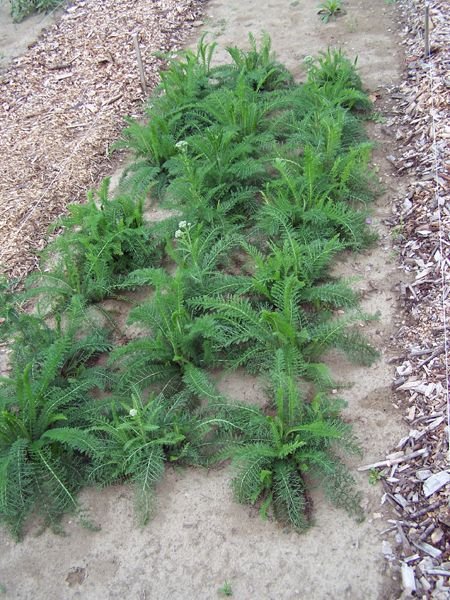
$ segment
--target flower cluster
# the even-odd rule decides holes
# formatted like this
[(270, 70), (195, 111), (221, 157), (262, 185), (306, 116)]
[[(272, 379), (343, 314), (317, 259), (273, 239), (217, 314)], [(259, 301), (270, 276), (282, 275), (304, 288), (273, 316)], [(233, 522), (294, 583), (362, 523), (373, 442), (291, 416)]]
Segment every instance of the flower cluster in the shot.
[(175, 233), (175, 239), (177, 239), (181, 238), (185, 234), (186, 230), (190, 228), (192, 223), (184, 221), (180, 221), (178, 225), (178, 228)]
[(183, 140), (176, 142), (175, 146), (179, 151), (184, 153), (185, 152), (187, 151), (188, 142), (184, 140)]
[(129, 415), (132, 417), (136, 417), (138, 413), (137, 409), (133, 408), (131, 410), (130, 408)]

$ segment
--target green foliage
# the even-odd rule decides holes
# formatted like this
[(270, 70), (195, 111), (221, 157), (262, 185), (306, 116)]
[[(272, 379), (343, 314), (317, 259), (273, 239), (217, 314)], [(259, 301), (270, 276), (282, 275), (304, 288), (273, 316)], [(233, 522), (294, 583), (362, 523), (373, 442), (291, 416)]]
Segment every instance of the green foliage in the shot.
[(194, 225), (185, 221), (180, 221), (174, 236), (174, 241), (170, 240), (166, 247), (167, 253), (178, 266), (178, 271), (182, 276), (189, 291), (189, 297), (209, 293), (217, 295), (227, 289), (228, 278), (222, 273), (228, 268), (234, 252), (242, 240), (237, 228), (231, 225), (222, 227), (218, 226), (207, 229), (202, 224)]
[(257, 215), (258, 227), (270, 235), (281, 235), (288, 228), (295, 229), (305, 240), (328, 239), (337, 236), (343, 245), (355, 249), (368, 245), (374, 238), (367, 228), (365, 212), (352, 207), (348, 202), (353, 199), (365, 199), (354, 183), (358, 180), (352, 170), (363, 170), (354, 159), (355, 155), (349, 157), (346, 165), (343, 157), (338, 158), (326, 172), (319, 157), (311, 151), (306, 154), (303, 164), (278, 158), (274, 164), (282, 177), (268, 184), (263, 194), (265, 203)]
[[(260, 44), (250, 35), (250, 49), (227, 48), (231, 63), (212, 67), (215, 45), (201, 40), (196, 51), (187, 50), (167, 65), (143, 123), (130, 119), (117, 146), (132, 149), (136, 158), (112, 196), (107, 178), (96, 194), (90, 193), (86, 204), (70, 206), (68, 215), (57, 226), (63, 230), (42, 256), (39, 272), (27, 279), (24, 292), (17, 292), (12, 282), (0, 281), (0, 336), (12, 345), (13, 376), (0, 383), (0, 516), (18, 536), (28, 514), (39, 512), (53, 525), (64, 510), (77, 508), (76, 492), (87, 479), (104, 485), (123, 480), (134, 482), (138, 512), (143, 523), (149, 518), (155, 489), (167, 461), (200, 464), (231, 457), (235, 474), (233, 486), (238, 501), (259, 505), (263, 517), (269, 513), (300, 530), (309, 525), (310, 503), (307, 486), (316, 480), (336, 504), (359, 515), (358, 500), (351, 477), (340, 458), (340, 449), (355, 450), (354, 438), (340, 416), (341, 404), (326, 396), (333, 381), (321, 355), (332, 347), (367, 365), (377, 354), (360, 333), (359, 323), (368, 317), (358, 312), (358, 299), (348, 282), (330, 276), (332, 262), (341, 251), (362, 249), (374, 239), (366, 223), (366, 206), (378, 190), (369, 166), (371, 150), (357, 112), (371, 107), (353, 63), (339, 51), (330, 51), (309, 62), (308, 81), (299, 86), (273, 55), (269, 36), (264, 35)], [(106, 359), (107, 367), (94, 366), (111, 347), (104, 334), (95, 327), (93, 307), (103, 310), (100, 301), (145, 286), (146, 300), (136, 302), (127, 321), (143, 328), (137, 338), (122, 339)], [(207, 369), (243, 367), (268, 379), (271, 404), (267, 409), (229, 402), (218, 391)], [(174, 210), (177, 215), (148, 226), (143, 215), (150, 194)], [(90, 396), (98, 387), (107, 389), (108, 395), (92, 402)], [(304, 395), (299, 386), (304, 378), (314, 383)]]
[(223, 447), (220, 458), (231, 457), (235, 473), (233, 488), (236, 498), (241, 502), (249, 504), (259, 503), (261, 514), (266, 516), (270, 508), (275, 518), (300, 530), (305, 529), (308, 525), (309, 502), (306, 491), (305, 475), (316, 477), (332, 501), (352, 514), (360, 516), (359, 494), (355, 492), (351, 475), (338, 457), (335, 448), (340, 447), (350, 451), (357, 451), (357, 446), (348, 426), (329, 408), (323, 398), (317, 398), (311, 404), (305, 403), (299, 394), (295, 380), (289, 371), (291, 366), (285, 361), (282, 351), (278, 350), (275, 355), (275, 361), (271, 376), (275, 410), (275, 415), (266, 415), (259, 409), (237, 404), (220, 404), (217, 408)]
[(324, 23), (328, 23), (331, 18), (336, 17), (342, 12), (341, 0), (325, 0), (327, 1), (320, 4), (320, 9), (317, 13), (320, 15), (321, 19)]
[(155, 115), (144, 125), (131, 118), (126, 119), (128, 126), (123, 130), (121, 139), (114, 144), (113, 148), (120, 148), (133, 149), (135, 155), (138, 160), (126, 168), (121, 182), (120, 187), (135, 197), (145, 197), (152, 188), (156, 185), (158, 178), (164, 178), (166, 170), (165, 164), (176, 152), (176, 141), (174, 136), (177, 120), (176, 116), (170, 119)]
[(189, 49), (178, 53), (176, 60), (170, 60), (167, 68), (160, 73), (161, 83), (157, 93), (156, 101), (152, 103), (151, 109), (157, 108), (166, 114), (177, 111), (182, 113), (208, 94), (210, 90), (219, 85), (217, 80), (214, 84), (215, 72), (210, 66), (217, 43), (206, 43), (204, 34), (198, 44), (196, 53)]
[[(238, 295), (200, 297), (191, 301), (191, 305), (198, 309), (203, 309), (211, 327), (209, 334), (214, 354), (224, 354), (226, 363), (233, 367), (245, 366), (252, 372), (266, 371), (272, 365), (274, 353), (279, 349), (296, 358), (297, 375), (309, 377), (316, 371), (309, 370), (308, 363), (313, 362), (324, 352), (330, 348), (339, 348), (351, 358), (363, 364), (371, 364), (378, 355), (356, 330), (348, 327), (353, 323), (364, 318), (360, 313), (350, 314), (343, 317), (335, 317), (332, 311), (326, 309), (326, 304), (354, 302), (351, 292), (344, 286), (326, 286), (322, 289), (318, 286), (310, 290), (303, 296), (305, 283), (290, 275), (265, 288), (266, 298), (260, 302)], [(315, 312), (305, 302), (311, 299), (320, 305), (322, 310)], [(256, 287), (260, 287), (260, 282), (256, 281)]]
[(15, 22), (19, 22), (29, 15), (35, 12), (46, 12), (62, 4), (63, 0), (9, 0), (11, 8), (11, 16)]
[(371, 121), (375, 123), (382, 124), (386, 123), (387, 119), (386, 118), (382, 113), (377, 111), (373, 111), (373, 112), (366, 116), (366, 120)]
[(162, 270), (153, 270), (147, 269), (140, 274), (154, 288), (154, 292), (149, 300), (134, 308), (130, 314), (130, 322), (137, 322), (149, 330), (149, 335), (132, 341), (125, 346), (117, 349), (112, 354), (112, 359), (120, 371), (119, 382), (122, 388), (132, 384), (141, 388), (158, 381), (169, 382), (175, 377), (181, 377), (186, 366), (190, 364), (201, 366), (209, 365), (213, 361), (212, 344), (216, 334), (213, 319), (207, 316), (197, 319), (185, 300), (189, 297), (189, 279), (184, 276), (181, 269), (173, 277)]
[(302, 242), (294, 229), (286, 225), (280, 235), (281, 241), (277, 244), (272, 241), (268, 243), (268, 252), (265, 254), (252, 245), (245, 243), (244, 247), (254, 261), (253, 276), (242, 283), (241, 291), (249, 292), (263, 296), (268, 300), (272, 300), (272, 296), (280, 282), (293, 277), (298, 281), (297, 298), (297, 303), (305, 304), (317, 310), (325, 308), (355, 307), (357, 303), (356, 295), (346, 283), (341, 281), (323, 281), (329, 277), (327, 271), (332, 259), (343, 247), (336, 237), (328, 240), (319, 239), (308, 243)]
[(73, 375), (72, 369), (92, 361), (96, 356), (109, 350), (110, 344), (107, 338), (107, 333), (89, 318), (84, 303), (77, 297), (73, 297), (63, 316), (57, 314), (54, 319), (46, 319), (31, 311), (30, 307), (24, 304), (20, 293), (16, 293), (11, 296), (11, 302), (10, 309), (6, 308), (7, 317), (2, 325), (2, 334), (12, 350), (11, 359), (13, 370), (21, 371), (30, 362), (38, 364), (44, 360), (49, 347), (63, 337), (72, 340), (64, 371)]
[(326, 53), (321, 53), (319, 57), (310, 61), (308, 65), (308, 72), (307, 85), (317, 86), (325, 97), (331, 100), (333, 98), (338, 99), (341, 106), (352, 109), (354, 108), (368, 110), (371, 108), (371, 103), (367, 96), (362, 92), (362, 83), (356, 69), (357, 59), (352, 62), (343, 54), (341, 49), (337, 50), (332, 50), (328, 49)]
[(201, 461), (197, 445), (204, 432), (202, 425), (196, 418), (190, 407), (191, 401), (190, 394), (183, 392), (167, 398), (162, 394), (150, 396), (145, 402), (139, 392), (135, 391), (131, 393), (131, 403), (121, 402), (118, 407), (113, 404), (110, 418), (101, 421), (92, 428), (91, 433), (96, 436), (98, 451), (94, 456), (90, 476), (91, 480), (104, 485), (126, 479), (133, 481), (136, 492), (136, 508), (141, 524), (145, 524), (149, 520), (155, 486), (163, 475), (165, 461), (197, 464)]
[(26, 311), (25, 304), (19, 293), (15, 288), (14, 282), (10, 282), (5, 278), (0, 278), (0, 339), (4, 342), (10, 342), (13, 346), (16, 340), (18, 344), (26, 347), (33, 344), (33, 340), (37, 340), (38, 344), (44, 344), (47, 339), (43, 330), (47, 328), (40, 318)]
[(382, 477), (382, 475), (380, 471), (375, 468), (372, 468), (369, 472), (369, 476), (368, 478), (369, 484), (374, 485), (380, 481)]
[(232, 587), (230, 583), (227, 581), (225, 581), (222, 587), (218, 589), (219, 594), (223, 595), (228, 597), (233, 595)]
[(360, 78), (356, 71), (357, 58), (353, 63), (344, 55), (341, 49), (335, 50), (329, 49), (325, 52), (320, 53), (319, 57), (311, 61), (308, 70), (308, 83), (314, 83), (322, 88), (325, 84), (339, 82), (347, 87), (362, 91), (362, 83)]
[(17, 365), (13, 378), (4, 378), (0, 383), (0, 520), (4, 521), (16, 537), (20, 537), (26, 518), (32, 513), (38, 513), (43, 519), (45, 525), (56, 525), (63, 512), (77, 509), (76, 492), (85, 480), (85, 458), (95, 453), (95, 441), (83, 428), (82, 416), (87, 403), (86, 398), (90, 391), (104, 385), (105, 377), (101, 369), (86, 367), (87, 360), (97, 352), (103, 350), (105, 346), (94, 347), (91, 339), (86, 338), (75, 340), (73, 327), (67, 334), (60, 335), (45, 349), (41, 348), (38, 357), (24, 367)]
[(161, 254), (160, 250), (164, 239), (164, 232), (160, 233), (157, 226), (152, 228), (145, 225), (143, 219), (143, 205), (141, 200), (135, 200), (128, 196), (120, 196), (109, 200), (109, 178), (103, 182), (96, 196), (90, 191), (87, 204), (70, 206), (70, 215), (62, 219), (61, 225), (64, 229), (64, 235), (58, 236), (47, 248), (41, 262), (41, 271), (27, 280), (27, 297), (40, 297), (44, 313), (49, 303), (51, 311), (66, 306), (73, 296), (77, 296), (88, 302), (95, 302), (113, 294), (116, 290), (121, 288), (122, 280), (131, 270), (151, 264)]
[(192, 137), (179, 155), (170, 161), (169, 168), (173, 180), (167, 188), (167, 196), (170, 206), (178, 209), (181, 204), (188, 218), (194, 221), (205, 221), (213, 225), (226, 220), (242, 221), (244, 216), (255, 211), (256, 207), (255, 195), (257, 190), (257, 184), (261, 182), (265, 174), (265, 166), (261, 160), (256, 157), (256, 145), (258, 138), (239, 141), (236, 132), (225, 130), (216, 126), (210, 128), (202, 135)]
[(217, 345), (216, 337), (220, 335), (213, 317), (198, 314), (190, 305), (190, 300), (199, 295), (224, 293), (236, 287), (236, 279), (220, 272), (229, 260), (230, 251), (237, 246), (240, 239), (234, 227), (228, 231), (218, 227), (204, 231), (204, 226), (180, 221), (173, 240), (167, 242), (167, 251), (178, 267), (172, 276), (162, 269), (142, 269), (131, 273), (124, 285), (151, 285), (152, 293), (148, 301), (142, 303), (130, 312), (129, 322), (142, 324), (149, 332), (149, 336), (144, 336), (113, 352), (112, 356), (121, 371), (120, 380), (122, 385), (131, 384), (141, 386), (158, 381), (169, 381), (177, 373), (181, 376), (190, 364), (203, 367), (215, 364), (216, 360), (214, 349)]
[(289, 71), (281, 64), (277, 61), (274, 54), (271, 49), (271, 40), (268, 34), (263, 33), (259, 50), (256, 39), (252, 34), (249, 34), (250, 51), (245, 51), (236, 47), (228, 47), (227, 51), (233, 62), (231, 68), (241, 76), (257, 91), (271, 91), (285, 87), (293, 84), (293, 78)]

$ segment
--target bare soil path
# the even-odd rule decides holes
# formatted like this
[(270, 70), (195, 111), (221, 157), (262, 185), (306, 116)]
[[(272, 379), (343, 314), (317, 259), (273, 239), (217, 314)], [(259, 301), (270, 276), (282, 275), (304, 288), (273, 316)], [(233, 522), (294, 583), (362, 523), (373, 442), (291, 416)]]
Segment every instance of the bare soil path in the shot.
[[(194, 470), (178, 471), (169, 469), (159, 489), (154, 518), (144, 530), (135, 527), (132, 492), (122, 485), (102, 491), (86, 490), (81, 501), (89, 508), (92, 520), (102, 527), (100, 532), (88, 531), (69, 519), (65, 525), (66, 537), (58, 537), (47, 531), (35, 538), (32, 530), (23, 543), (17, 545), (1, 532), (0, 584), (6, 589), (5, 598), (43, 600), (54, 599), (93, 599), (209, 600), (220, 597), (218, 590), (227, 580), (237, 600), (387, 600), (399, 597), (399, 582), (389, 572), (382, 551), (382, 530), (387, 527), (380, 507), (381, 489), (368, 484), (367, 475), (357, 477), (363, 491), (367, 520), (358, 525), (342, 512), (334, 509), (318, 494), (313, 496), (316, 526), (302, 536), (282, 529), (277, 523), (261, 521), (256, 510), (233, 503), (228, 483), (231, 473), (226, 469), (207, 472)], [(207, 5), (204, 26), (222, 47), (229, 44), (246, 45), (248, 32), (268, 31), (279, 59), (286, 64), (300, 80), (304, 75), (303, 59), (331, 46), (342, 47), (350, 57), (357, 57), (364, 83), (380, 100), (387, 97), (386, 87), (399, 81), (402, 60), (397, 38), (394, 8), (381, 0), (347, 0), (344, 4), (346, 14), (326, 25), (319, 20), (316, 1), (258, 0), (213, 0)], [(382, 222), (390, 213), (394, 184), (390, 176), (391, 167), (384, 157), (389, 154), (381, 124), (372, 124), (370, 133), (380, 144), (374, 156), (387, 193), (374, 206), (373, 225), (381, 237), (377, 246), (361, 256), (351, 256), (338, 267), (340, 273), (362, 276), (357, 285), (364, 294), (363, 308), (381, 313), (379, 322), (366, 327), (369, 336), (382, 352), (382, 359), (371, 368), (356, 368), (334, 355), (327, 357), (340, 381), (355, 384), (342, 393), (349, 402), (348, 415), (365, 451), (363, 463), (375, 461), (400, 439), (404, 430), (401, 419), (393, 405), (390, 391), (389, 344), (395, 321), (394, 285), (401, 277), (391, 251), (389, 235)], [(220, 388), (234, 398), (264, 403), (263, 386), (255, 379), (236, 373), (222, 376)]]
[(19, 23), (14, 23), (11, 18), (10, 13), (10, 4), (8, 0), (0, 0), (0, 69), (6, 68), (12, 59), (20, 55), (26, 51), (29, 45), (33, 44), (41, 32), (46, 28), (53, 24), (54, 20), (60, 14), (58, 11), (47, 14), (37, 14), (29, 16), (27, 19)]

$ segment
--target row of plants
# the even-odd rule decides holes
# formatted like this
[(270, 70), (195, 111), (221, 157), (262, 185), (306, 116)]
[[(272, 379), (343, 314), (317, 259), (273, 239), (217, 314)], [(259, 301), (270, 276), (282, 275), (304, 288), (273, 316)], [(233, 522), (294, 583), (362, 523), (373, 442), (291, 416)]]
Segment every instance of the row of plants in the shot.
[[(249, 51), (228, 47), (230, 63), (212, 67), (215, 45), (201, 41), (196, 52), (188, 51), (168, 63), (143, 124), (130, 119), (118, 145), (133, 151), (135, 158), (113, 195), (107, 178), (85, 204), (69, 206), (69, 214), (54, 226), (61, 229), (42, 255), (40, 269), (26, 280), (20, 292), (7, 280), (2, 285), (1, 336), (12, 345), (11, 376), (0, 381), (0, 517), (18, 537), (31, 513), (40, 515), (45, 525), (57, 526), (62, 513), (74, 509), (87, 521), (75, 497), (82, 486), (132, 481), (136, 490), (137, 513), (143, 523), (150, 517), (154, 490), (167, 462), (210, 467), (222, 461), (232, 461), (234, 496), (241, 502), (258, 505), (262, 516), (270, 515), (302, 531), (310, 523), (311, 503), (308, 487), (319, 484), (334, 503), (360, 518), (362, 513), (353, 478), (341, 458), (341, 451), (358, 451), (358, 445), (341, 412), (344, 403), (330, 393), (335, 384), (321, 356), (333, 347), (367, 366), (378, 354), (360, 334), (358, 324), (372, 317), (361, 313), (351, 283), (330, 275), (331, 262), (345, 250), (361, 250), (374, 239), (368, 228), (366, 206), (377, 192), (376, 180), (369, 168), (370, 150), (361, 119), (372, 109), (354, 65), (338, 51), (330, 51), (307, 63), (307, 81), (299, 85), (274, 57), (266, 35), (259, 46), (251, 36)], [(217, 390), (213, 376), (218, 370), (239, 368), (261, 377), (266, 385), (268, 402), (265, 409), (227, 398)], [(128, 321), (139, 325), (141, 334), (129, 340), (103, 302), (111, 297), (126, 304), (140, 290), (147, 290), (146, 301), (134, 301)], [(143, 210), (151, 198), (172, 210), (172, 215), (157, 223), (146, 223)]]

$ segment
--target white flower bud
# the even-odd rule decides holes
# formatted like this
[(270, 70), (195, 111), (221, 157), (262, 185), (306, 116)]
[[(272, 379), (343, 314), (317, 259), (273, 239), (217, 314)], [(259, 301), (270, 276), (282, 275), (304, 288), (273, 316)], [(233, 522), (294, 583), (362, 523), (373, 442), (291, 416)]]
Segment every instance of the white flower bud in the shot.
[(137, 409), (133, 409), (135, 408), (131, 409), (130, 408), (129, 415), (132, 417), (136, 417), (138, 413)]
[(175, 239), (181, 238), (183, 235), (183, 230), (182, 232), (179, 228), (177, 231), (176, 229), (175, 235)]
[(179, 140), (175, 145), (175, 147), (181, 151), (185, 151), (188, 145), (188, 143), (184, 140)]

